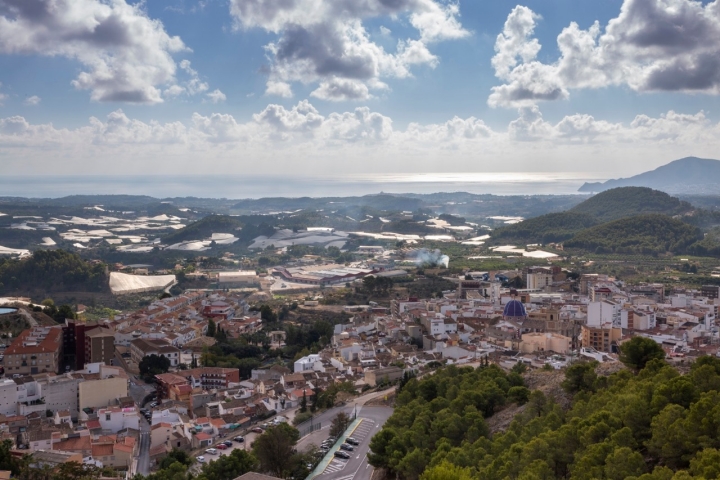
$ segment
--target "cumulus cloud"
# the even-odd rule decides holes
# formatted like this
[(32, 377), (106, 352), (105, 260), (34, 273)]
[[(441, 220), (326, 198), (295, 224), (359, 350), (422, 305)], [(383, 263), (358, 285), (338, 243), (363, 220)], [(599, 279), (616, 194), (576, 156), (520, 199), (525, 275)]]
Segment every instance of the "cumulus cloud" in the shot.
[[(7, 97), (7, 95), (0, 92), (0, 106), (4, 105), (3, 104), (3, 102)], [(2, 88), (2, 82), (0, 82), (0, 88)]]
[(597, 21), (585, 31), (573, 22), (560, 33), (557, 39), (560, 56), (553, 64), (546, 64), (536, 60), (541, 44), (532, 36), (536, 24), (541, 18), (527, 7), (517, 6), (509, 15), (502, 32), (497, 38), (495, 45), (496, 54), (491, 61), (497, 77), (506, 83), (493, 88), (487, 103), (493, 107), (526, 107), (541, 101), (567, 98), (571, 89), (598, 88), (615, 85), (625, 85), (638, 92), (669, 91), (714, 94), (720, 94), (720, 0), (705, 3), (689, 0), (624, 0), (618, 17), (611, 19), (603, 30)]
[(34, 95), (29, 97), (24, 101), (25, 105), (31, 106), (35, 106), (39, 104), (41, 102), (41, 98), (36, 95)]
[(162, 87), (174, 85), (177, 66), (171, 54), (188, 50), (180, 38), (167, 34), (161, 22), (149, 18), (143, 8), (143, 3), (129, 4), (124, 0), (0, 0), (0, 54), (27, 54), (68, 57), (79, 62), (83, 69), (72, 83), (78, 89), (90, 91), (92, 100), (151, 104), (162, 102)]
[(227, 98), (225, 94), (221, 91), (219, 89), (215, 89), (215, 90), (206, 94), (206, 95), (210, 100), (213, 103), (217, 103), (224, 102)]
[[(370, 90), (387, 88), (382, 78), (404, 78), (411, 75), (411, 67), (418, 65), (436, 66), (439, 59), (427, 48), (432, 42), (461, 38), (470, 34), (460, 24), (458, 4), (435, 0), (339, 0), (328, 2), (313, 0), (286, 0), (279, 2), (267, 2), (263, 0), (230, 0), (230, 10), (239, 29), (260, 28), (277, 35), (277, 39), (265, 47), (271, 65), (266, 94), (292, 97), (292, 83), (319, 84), (312, 96), (327, 100), (363, 100), (371, 97)], [(404, 15), (419, 34), (419, 39), (399, 40), (394, 52), (389, 52), (371, 40), (363, 24), (365, 20), (384, 17), (394, 20)], [(387, 27), (381, 27), (382, 34), (389, 34)]]
[(527, 164), (527, 158), (539, 159), (546, 171), (566, 160), (563, 171), (574, 171), (578, 158), (583, 158), (604, 169), (614, 160), (621, 162), (634, 152), (643, 157), (672, 159), (689, 153), (709, 156), (720, 148), (720, 124), (710, 120), (705, 112), (689, 113), (670, 111), (658, 116), (640, 115), (623, 123), (610, 122), (582, 113), (566, 116), (556, 123), (545, 120), (538, 106), (520, 107), (517, 118), (504, 129), (492, 129), (482, 119), (454, 117), (445, 122), (427, 124), (411, 123), (404, 129), (396, 129), (391, 118), (364, 106), (348, 111), (323, 114), (307, 99), (288, 107), (271, 103), (251, 117), (237, 118), (229, 114), (193, 114), (187, 122), (162, 122), (133, 119), (120, 109), (111, 112), (104, 118), (91, 117), (87, 124), (73, 129), (57, 128), (51, 124), (32, 124), (20, 115), (0, 119), (0, 151), (5, 167), (21, 173), (28, 172), (31, 158), (47, 168), (54, 168), (47, 155), (59, 156), (65, 159), (57, 165), (65, 171), (112, 173), (145, 172), (155, 167), (158, 172), (180, 167), (188, 171), (199, 168), (198, 155), (211, 159), (227, 172), (239, 168), (257, 173), (272, 173), (280, 161), (288, 173), (307, 172), (301, 158), (313, 158), (315, 168), (327, 169), (337, 168), (339, 158), (344, 159), (342, 170), (381, 168), (391, 162), (399, 170), (411, 171), (419, 167), (452, 171), (512, 170)]

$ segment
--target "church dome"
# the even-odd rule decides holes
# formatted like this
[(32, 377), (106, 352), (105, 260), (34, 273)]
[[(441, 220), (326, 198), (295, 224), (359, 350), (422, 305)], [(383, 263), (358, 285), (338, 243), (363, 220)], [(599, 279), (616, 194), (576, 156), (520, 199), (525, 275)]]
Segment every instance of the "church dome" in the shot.
[(508, 318), (523, 318), (527, 316), (527, 314), (523, 303), (517, 300), (513, 299), (506, 304), (504, 308), (503, 317)]

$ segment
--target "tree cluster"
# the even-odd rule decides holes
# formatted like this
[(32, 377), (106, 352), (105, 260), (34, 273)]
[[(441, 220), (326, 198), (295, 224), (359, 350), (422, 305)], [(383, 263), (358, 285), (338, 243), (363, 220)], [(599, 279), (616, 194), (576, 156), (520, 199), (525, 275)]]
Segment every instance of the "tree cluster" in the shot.
[(659, 214), (648, 214), (629, 217), (602, 224), (582, 231), (564, 243), (565, 247), (572, 248), (579, 248), (600, 253), (653, 254), (663, 254), (667, 252), (683, 253), (693, 244), (702, 238), (702, 233), (698, 228), (670, 217)]
[(580, 363), (568, 368), (563, 387), (573, 395), (572, 404), (566, 411), (539, 391), (532, 391), (524, 408), (505, 431), (489, 435), (482, 421), (484, 402), (478, 397), (473, 404), (467, 401), (472, 395), (483, 397), (500, 386), (478, 381), (491, 372), (492, 367), (482, 372), (458, 368), (452, 377), (443, 371), (422, 381), (411, 381), (398, 398), (398, 407), (379, 434), (372, 439), (370, 460), (373, 465), (386, 467), (403, 479), (439, 480), (444, 479), (584, 479), (639, 480), (720, 479), (720, 358), (701, 356), (684, 375), (658, 357), (657, 350), (639, 340), (623, 353), (623, 359), (637, 370), (622, 370), (607, 377), (596, 374), (596, 363)]
[(488, 439), (489, 432), (484, 420), (508, 403), (508, 393), (512, 387), (523, 386), (522, 377), (515, 373), (507, 374), (497, 366), (491, 365), (476, 368), (449, 366), (440, 369), (433, 375), (421, 380), (412, 378), (407, 381), (398, 395), (394, 412), (381, 431), (371, 439), (369, 461), (373, 466), (385, 468), (401, 478), (417, 479), (440, 453)]
[(22, 259), (0, 259), (0, 293), (21, 291), (28, 292), (40, 290), (47, 291), (84, 291), (95, 292), (107, 290), (107, 277), (104, 264), (87, 262), (74, 253), (59, 250), (38, 250), (31, 257)]

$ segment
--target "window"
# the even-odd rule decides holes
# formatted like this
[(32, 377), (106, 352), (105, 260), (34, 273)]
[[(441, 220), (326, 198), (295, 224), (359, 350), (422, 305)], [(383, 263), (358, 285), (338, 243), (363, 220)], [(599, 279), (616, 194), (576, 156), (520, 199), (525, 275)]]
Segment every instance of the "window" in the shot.
[(106, 415), (106, 421), (110, 421), (111, 419), (111, 415), (112, 414), (108, 413)]

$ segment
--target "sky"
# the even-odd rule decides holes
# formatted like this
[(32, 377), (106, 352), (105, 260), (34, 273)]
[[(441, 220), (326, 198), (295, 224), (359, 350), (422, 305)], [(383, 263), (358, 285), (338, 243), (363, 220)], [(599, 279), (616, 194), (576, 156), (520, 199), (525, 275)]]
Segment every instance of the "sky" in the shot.
[(230, 174), (307, 175), (529, 172), (614, 178), (637, 174), (685, 156), (720, 157), (720, 0), (530, 0), (520, 3), (497, 0), (33, 0), (0, 0), (0, 175)]

